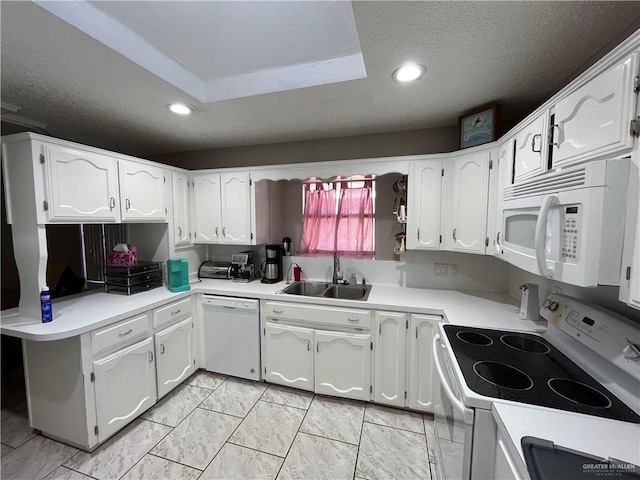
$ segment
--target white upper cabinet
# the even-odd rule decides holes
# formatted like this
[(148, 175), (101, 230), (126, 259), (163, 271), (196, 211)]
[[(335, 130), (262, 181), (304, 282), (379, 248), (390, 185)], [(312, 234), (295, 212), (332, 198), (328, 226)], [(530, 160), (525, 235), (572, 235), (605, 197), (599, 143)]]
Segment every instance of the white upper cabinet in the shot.
[(607, 154), (612, 154), (631, 148), (634, 137), (629, 134), (629, 125), (634, 116), (636, 102), (633, 81), (638, 72), (638, 53), (634, 53), (581, 87), (557, 103), (553, 109), (553, 123), (551, 133), (553, 166), (556, 167)]
[(45, 145), (43, 147), (43, 159), (48, 172), (48, 180), (47, 184), (49, 193), (48, 219), (53, 222), (116, 222), (120, 220), (118, 185), (117, 160), (107, 156), (55, 145)]
[(290, 326), (278, 325), (267, 322), (264, 328), (264, 343), (262, 347), (264, 351), (265, 373), (264, 379), (269, 382), (312, 391), (314, 390), (314, 333), (312, 329)]
[(511, 177), (513, 165), (513, 155), (514, 139), (510, 138), (501, 143), (496, 150), (496, 158), (493, 163), (493, 168), (490, 173), (489, 216), (494, 215), (494, 219), (488, 221), (488, 229), (489, 243), (490, 247), (486, 253), (498, 257), (502, 257), (502, 238), (501, 223), (503, 200), (503, 189), (511, 184)]
[(547, 135), (548, 127), (548, 113), (544, 113), (535, 119), (519, 132), (515, 138), (515, 156), (513, 178), (516, 183), (523, 179), (542, 173), (547, 170), (547, 155), (548, 149), (547, 145), (548, 141)]
[(440, 249), (440, 219), (442, 168), (442, 162), (438, 160), (415, 161), (411, 166), (408, 193), (410, 202), (407, 219), (407, 236), (406, 240), (408, 249)]
[(405, 403), (406, 355), (406, 343), (407, 321), (406, 314), (391, 312), (376, 312), (374, 336), (374, 402), (400, 407), (404, 407)]
[(250, 182), (250, 178), (248, 173), (220, 174), (221, 196), (221, 208), (222, 242), (230, 244), (250, 244), (252, 239), (251, 218), (251, 206), (250, 201), (251, 197)]
[(220, 196), (221, 192), (219, 174), (196, 174), (193, 178), (193, 226), (194, 232), (193, 239), (194, 243), (219, 243), (221, 236)]
[(464, 154), (443, 163), (444, 169), (442, 199), (442, 225), (443, 245), (444, 249), (472, 253), (483, 253), (485, 252), (490, 151)]
[(624, 238), (619, 295), (619, 300), (636, 309), (640, 309), (640, 152), (636, 149), (632, 154), (632, 161), (630, 164), (630, 173), (627, 203), (626, 224)]
[(173, 226), (174, 244), (177, 246), (183, 246), (191, 244), (190, 216), (190, 202), (189, 175), (182, 173), (172, 172), (173, 194)]
[(323, 331), (316, 330), (314, 335), (315, 343), (315, 392), (317, 393), (369, 401), (371, 384), (370, 365), (371, 367), (370, 335)]
[(123, 221), (140, 222), (166, 222), (165, 185), (165, 174), (163, 169), (145, 164), (120, 160), (119, 165), (121, 212)]

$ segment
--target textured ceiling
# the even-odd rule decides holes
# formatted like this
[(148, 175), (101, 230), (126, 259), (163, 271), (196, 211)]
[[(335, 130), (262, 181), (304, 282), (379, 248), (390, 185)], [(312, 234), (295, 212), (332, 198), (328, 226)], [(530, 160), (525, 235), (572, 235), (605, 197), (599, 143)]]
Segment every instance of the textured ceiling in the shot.
[[(637, 2), (353, 2), (353, 8), (367, 73), (365, 79), (203, 104), (33, 3), (2, 1), (0, 5), (1, 23), (1, 101), (20, 107), (19, 115), (46, 124), (50, 135), (135, 155), (145, 155), (221, 147), (313, 139), (455, 125), (458, 114), (487, 102), (500, 102), (506, 125), (517, 122), (605, 51), (624, 34), (640, 28), (640, 12)], [(406, 60), (416, 60), (427, 66), (426, 76), (416, 84), (400, 85), (391, 81), (391, 72)], [(195, 105), (196, 115), (186, 118), (167, 112), (165, 104), (180, 100)]]

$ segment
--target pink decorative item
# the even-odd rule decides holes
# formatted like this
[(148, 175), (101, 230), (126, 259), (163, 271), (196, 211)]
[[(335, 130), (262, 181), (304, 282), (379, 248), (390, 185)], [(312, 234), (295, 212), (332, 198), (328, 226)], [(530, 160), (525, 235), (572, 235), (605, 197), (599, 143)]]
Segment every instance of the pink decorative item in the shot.
[(107, 252), (107, 259), (106, 257), (107, 266), (121, 266), (125, 267), (138, 265), (137, 250), (135, 246), (129, 246), (129, 252), (115, 252), (113, 251)]

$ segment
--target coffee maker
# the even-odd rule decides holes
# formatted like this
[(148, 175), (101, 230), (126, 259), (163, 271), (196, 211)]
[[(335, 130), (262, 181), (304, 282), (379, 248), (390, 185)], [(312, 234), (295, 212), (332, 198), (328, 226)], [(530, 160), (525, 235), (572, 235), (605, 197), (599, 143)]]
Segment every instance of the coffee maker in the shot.
[(276, 283), (283, 280), (282, 263), (282, 250), (281, 245), (273, 244), (265, 245), (266, 255), (266, 259), (264, 269), (264, 276), (261, 283)]

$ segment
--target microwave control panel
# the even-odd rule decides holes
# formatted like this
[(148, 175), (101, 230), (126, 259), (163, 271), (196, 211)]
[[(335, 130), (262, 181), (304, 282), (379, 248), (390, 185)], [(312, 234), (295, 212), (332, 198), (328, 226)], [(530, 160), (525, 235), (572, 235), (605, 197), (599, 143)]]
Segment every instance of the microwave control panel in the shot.
[(570, 206), (563, 206), (563, 222), (562, 226), (561, 261), (567, 263), (578, 263), (580, 253), (579, 249), (580, 247), (581, 217), (581, 205), (574, 205)]

